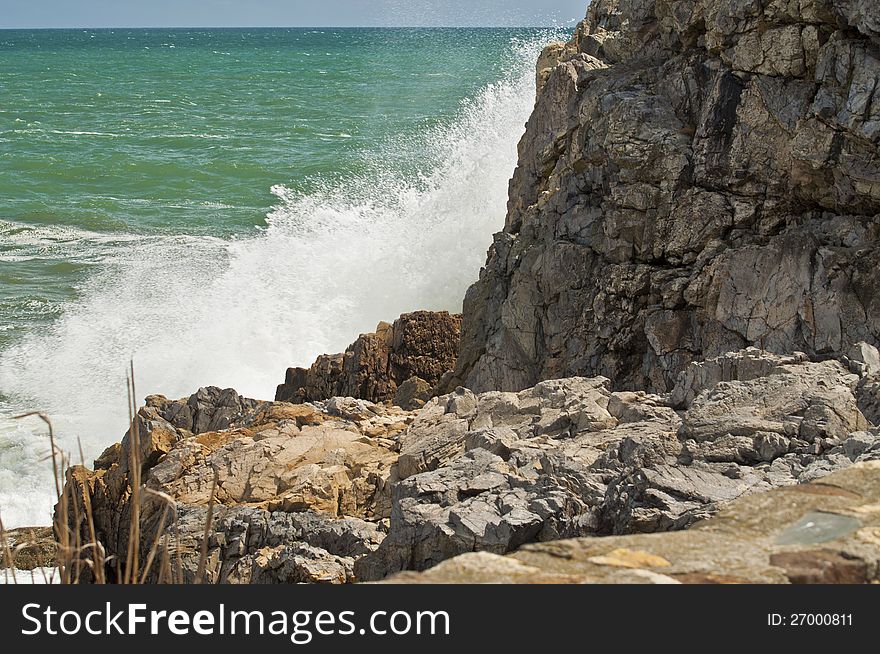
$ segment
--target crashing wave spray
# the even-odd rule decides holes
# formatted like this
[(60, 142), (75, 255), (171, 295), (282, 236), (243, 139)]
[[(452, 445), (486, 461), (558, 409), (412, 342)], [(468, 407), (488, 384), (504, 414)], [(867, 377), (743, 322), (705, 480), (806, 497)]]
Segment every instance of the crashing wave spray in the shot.
[[(264, 230), (252, 237), (238, 240), (188, 236), (143, 238), (109, 252), (104, 271), (91, 281), (82, 300), (70, 307), (46, 334), (34, 334), (0, 355), (0, 390), (18, 408), (38, 408), (52, 414), (64, 449), (75, 452), (80, 438), (88, 460), (121, 436), (127, 423), (125, 371), (130, 357), (135, 363), (139, 396), (156, 393), (182, 398), (205, 385), (231, 387), (248, 396), (271, 399), (288, 366), (307, 364), (319, 353), (340, 351), (360, 333), (409, 310), (426, 309), (459, 311), (465, 290), (476, 278), (492, 234), (503, 226), (508, 182), (516, 163), (516, 146), (534, 103), (533, 61), (543, 41), (515, 44), (515, 62), (504, 77), (464, 104), (455, 121), (390, 146), (407, 150), (412, 160), (433, 162), (405, 174), (391, 169), (381, 155), (368, 164), (369, 174), (325, 184), (324, 190), (304, 195), (282, 186), (272, 189), (279, 201)], [(7, 524), (46, 523), (52, 504), (48, 465), (41, 460), (48, 448), (29, 426), (0, 419), (0, 509)], [(13, 407), (0, 408), (7, 417)]]

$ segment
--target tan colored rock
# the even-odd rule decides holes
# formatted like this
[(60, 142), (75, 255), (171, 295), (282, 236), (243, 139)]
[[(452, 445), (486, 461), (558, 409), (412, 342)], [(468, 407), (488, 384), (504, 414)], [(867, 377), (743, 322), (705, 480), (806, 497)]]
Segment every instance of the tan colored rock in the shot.
[[(180, 539), (179, 551), (187, 551), (181, 564), (186, 581), (195, 579), (201, 537), (213, 488), (216, 511), (207, 574), (208, 580), (252, 583), (281, 582), (353, 582), (353, 557), (361, 556), (382, 541), (376, 524), (391, 514), (390, 484), (396, 479), (397, 437), (412, 417), (405, 411), (360, 400), (337, 398), (324, 403), (299, 405), (250, 401), (232, 392), (209, 388), (176, 403), (155, 395), (137, 415), (140, 464), (142, 469), (140, 550), (147, 553), (158, 537)], [(129, 522), (132, 510), (130, 462), (132, 434), (128, 434), (121, 444), (105, 451), (95, 472), (75, 467), (68, 477), (67, 492), (76, 506), (68, 518), (84, 543), (89, 541), (84, 507), (93, 506), (95, 527), (106, 553), (124, 565), (129, 549)]]
[(393, 400), (393, 404), (406, 410), (420, 410), (433, 395), (433, 387), (426, 381), (416, 376), (409, 379), (399, 386), (396, 392)]
[[(20, 528), (6, 531), (0, 544), (4, 548), (0, 553), (0, 570), (5, 570), (7, 566), (7, 553), (11, 555), (12, 567), (20, 571), (31, 571), (41, 568), (51, 568), (56, 566), (56, 540), (52, 527), (35, 527), (33, 528)], [(0, 577), (4, 576), (0, 572)]]

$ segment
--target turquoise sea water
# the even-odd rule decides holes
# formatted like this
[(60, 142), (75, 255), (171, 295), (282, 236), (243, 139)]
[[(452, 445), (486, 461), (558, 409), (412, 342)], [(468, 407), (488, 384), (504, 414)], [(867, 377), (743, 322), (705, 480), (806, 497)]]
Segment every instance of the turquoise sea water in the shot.
[(51, 502), (45, 443), (38, 424), (10, 420), (16, 412), (34, 409), (50, 412), (67, 450), (82, 442), (87, 460), (123, 434), (126, 422), (125, 367), (133, 358), (140, 392), (184, 396), (207, 384), (230, 386), (252, 396), (270, 398), (287, 365), (308, 363), (317, 353), (340, 350), (358, 334), (409, 309), (459, 309), (465, 288), (475, 279), (493, 233), (503, 225), (507, 182), (516, 162), (516, 144), (534, 101), (534, 57), (554, 34), (547, 30), (463, 29), (115, 30), (0, 31), (0, 512), (7, 525), (45, 523)]

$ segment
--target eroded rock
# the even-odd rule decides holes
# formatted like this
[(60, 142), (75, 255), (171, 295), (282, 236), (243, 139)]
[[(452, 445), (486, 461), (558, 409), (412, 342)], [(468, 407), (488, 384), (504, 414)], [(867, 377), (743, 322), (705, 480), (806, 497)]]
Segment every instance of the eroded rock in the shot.
[[(349, 397), (299, 405), (247, 400), (230, 391), (207, 389), (176, 403), (154, 395), (138, 415), (142, 476), (140, 549), (146, 553), (158, 539), (163, 551), (174, 552), (173, 566), (155, 564), (148, 574), (155, 579), (175, 571), (186, 581), (195, 581), (212, 489), (214, 503), (205, 580), (222, 583), (343, 583), (379, 579), (403, 570), (424, 570), (465, 552), (508, 553), (528, 544), (576, 537), (672, 531), (688, 528), (739, 498), (775, 488), (811, 482), (858, 462), (880, 460), (880, 430), (861, 413), (856, 395), (862, 380), (837, 360), (815, 361), (748, 350), (691, 365), (681, 378), (685, 394), (652, 395), (644, 392), (612, 391), (606, 378), (572, 378), (546, 381), (519, 393), (457, 391), (431, 400), (417, 413)], [(119, 445), (108, 449), (93, 472), (78, 467), (69, 474), (68, 489), (82, 517), (87, 498), (94, 511), (97, 535), (108, 555), (125, 563), (132, 506), (131, 433)], [(222, 416), (226, 429), (193, 433), (188, 427), (210, 426), (213, 419), (168, 422), (196, 403), (201, 409), (191, 415)], [(85, 539), (88, 526), (81, 520), (73, 525)]]
[[(648, 536), (639, 535), (590, 538), (529, 545), (508, 556), (481, 553), (461, 555), (422, 573), (409, 572), (391, 577), (392, 583), (617, 583), (630, 584), (681, 583), (685, 584), (772, 583), (876, 583), (880, 577), (880, 513), (876, 509), (880, 500), (880, 464), (872, 460), (835, 473), (814, 484), (801, 485), (743, 497), (727, 505), (717, 517), (701, 523), (687, 531)], [(828, 528), (799, 529), (806, 519), (815, 526), (815, 515), (828, 520)]]
[(196, 579), (201, 543), (213, 491), (214, 504), (205, 580), (221, 583), (353, 582), (353, 561), (376, 548), (384, 536), (379, 527), (391, 512), (391, 485), (396, 478), (397, 439), (413, 416), (399, 409), (350, 398), (335, 398), (322, 403), (298, 405), (248, 400), (229, 390), (207, 388), (184, 400), (173, 402), (154, 395), (139, 412), (134, 430), (118, 445), (108, 449), (97, 463), (95, 472), (75, 467), (68, 476), (68, 491), (78, 507), (67, 516), (83, 542), (89, 542), (85, 495), (93, 511), (96, 531), (106, 553), (118, 563), (107, 570), (110, 580), (125, 566), (128, 557), (132, 506), (131, 445), (138, 436), (143, 485), (140, 495), (140, 552), (147, 553), (159, 541), (174, 565), (163, 572), (157, 558), (148, 573), (155, 580), (164, 573), (190, 583)]
[(684, 373), (684, 386), (700, 393), (678, 412), (675, 392), (665, 397), (639, 393), (610, 391), (608, 380), (577, 378), (544, 382), (523, 392), (474, 394), (463, 389), (431, 401), (403, 435), (388, 536), (377, 550), (355, 563), (357, 578), (375, 580), (399, 570), (428, 568), (458, 552), (481, 551), (504, 555), (528, 542), (549, 541), (576, 536), (656, 532), (685, 529), (743, 495), (813, 480), (854, 463), (880, 457), (880, 443), (857, 406), (853, 392), (859, 379), (837, 361), (809, 362), (801, 356), (784, 357), (748, 350), (705, 362), (704, 369)]
[(416, 312), (403, 315), (393, 324), (380, 323), (375, 333), (362, 335), (342, 354), (320, 356), (309, 369), (295, 368), (288, 369), (285, 383), (279, 386), (276, 395), (276, 401), (299, 403), (325, 400), (335, 397), (352, 397), (380, 403), (394, 400), (399, 388), (411, 381), (417, 385), (416, 389), (407, 388), (405, 397), (401, 396), (401, 402), (413, 407), (413, 401), (432, 397), (433, 389), (446, 374), (454, 371), (460, 336), (461, 317), (444, 312)]

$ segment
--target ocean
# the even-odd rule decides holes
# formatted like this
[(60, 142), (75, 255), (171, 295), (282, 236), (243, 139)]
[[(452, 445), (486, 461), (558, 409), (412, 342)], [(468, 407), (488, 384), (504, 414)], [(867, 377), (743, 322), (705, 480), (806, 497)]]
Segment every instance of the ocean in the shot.
[(127, 425), (126, 368), (134, 361), (138, 395), (187, 396), (203, 386), (231, 387), (252, 398), (271, 399), (288, 366), (308, 364), (320, 353), (341, 351), (360, 333), (411, 309), (460, 310), (464, 291), (477, 277), (493, 234), (503, 227), (508, 181), (516, 164), (516, 146), (534, 103), (534, 63), (542, 45), (563, 34), (548, 29), (116, 29), (112, 30), (0, 30), (0, 516), (7, 528), (50, 523), (54, 491), (45, 426), (37, 419), (13, 420), (16, 414), (39, 409), (51, 416), (62, 449), (87, 463), (124, 434)]

